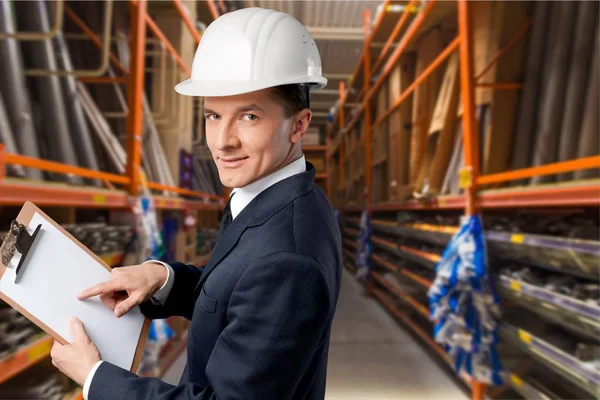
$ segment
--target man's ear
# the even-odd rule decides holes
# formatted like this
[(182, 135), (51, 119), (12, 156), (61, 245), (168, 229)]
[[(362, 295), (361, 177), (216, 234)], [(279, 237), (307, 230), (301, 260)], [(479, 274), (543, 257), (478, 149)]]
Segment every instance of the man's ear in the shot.
[(294, 143), (298, 143), (302, 138), (306, 132), (310, 124), (312, 117), (312, 112), (308, 109), (304, 109), (296, 113), (292, 119), (293, 123), (293, 130), (291, 140)]

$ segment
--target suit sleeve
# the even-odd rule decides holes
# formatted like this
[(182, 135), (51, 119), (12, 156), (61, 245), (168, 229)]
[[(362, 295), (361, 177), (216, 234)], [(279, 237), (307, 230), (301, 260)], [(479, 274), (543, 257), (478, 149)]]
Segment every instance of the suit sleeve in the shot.
[(178, 386), (172, 386), (157, 379), (142, 378), (108, 363), (102, 363), (91, 383), (90, 400), (103, 399), (129, 399), (134, 398), (219, 400), (242, 399), (250, 400), (257, 399), (290, 399), (308, 368), (315, 353), (324, 340), (327, 323), (333, 312), (326, 281), (318, 265), (312, 259), (293, 253), (274, 253), (250, 265), (238, 282), (231, 296), (226, 317), (228, 324), (219, 337), (207, 365), (206, 372), (210, 386), (206, 389), (192, 383)]
[(181, 316), (191, 320), (194, 307), (194, 298), (193, 294), (202, 273), (203, 267), (199, 268), (192, 265), (187, 265), (177, 262), (169, 264), (174, 273), (174, 279), (173, 286), (164, 304), (158, 304), (149, 300), (139, 305), (141, 312), (147, 317), (154, 319), (161, 319), (173, 316)]

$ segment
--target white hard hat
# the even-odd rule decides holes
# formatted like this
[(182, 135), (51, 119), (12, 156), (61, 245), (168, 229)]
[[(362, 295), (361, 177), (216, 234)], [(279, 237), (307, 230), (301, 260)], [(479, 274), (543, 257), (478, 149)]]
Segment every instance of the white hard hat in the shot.
[(311, 89), (320, 89), (326, 86), (327, 80), (322, 75), (321, 59), (315, 43), (305, 27), (291, 15), (273, 10), (253, 7), (242, 9), (222, 15), (210, 24), (203, 35), (194, 57), (191, 72), (191, 78), (176, 85), (175, 90), (181, 94), (191, 96), (226, 96), (251, 92), (271, 87), (288, 84), (308, 84)]

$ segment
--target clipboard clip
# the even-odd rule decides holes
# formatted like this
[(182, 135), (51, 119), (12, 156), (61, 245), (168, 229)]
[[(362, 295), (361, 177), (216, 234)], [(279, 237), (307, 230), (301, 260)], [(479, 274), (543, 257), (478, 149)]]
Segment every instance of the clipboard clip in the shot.
[(40, 230), (42, 225), (38, 224), (33, 234), (30, 235), (25, 225), (13, 220), (11, 224), (10, 229), (4, 241), (0, 247), (0, 253), (3, 265), (8, 266), (13, 257), (16, 252), (20, 253), (21, 257), (17, 266), (15, 274), (17, 279), (20, 271), (25, 264), (26, 258)]

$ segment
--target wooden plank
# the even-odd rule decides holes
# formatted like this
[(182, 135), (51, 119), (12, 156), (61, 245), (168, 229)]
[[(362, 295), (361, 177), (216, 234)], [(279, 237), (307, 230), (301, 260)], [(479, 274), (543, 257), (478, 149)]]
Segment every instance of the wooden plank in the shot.
[[(569, 77), (565, 102), (565, 112), (560, 134), (558, 161), (568, 161), (576, 158), (582, 120), (583, 115), (592, 56), (594, 52), (593, 46), (598, 18), (598, 1), (580, 3), (577, 19), (573, 53), (568, 71)], [(557, 180), (562, 181), (570, 180), (574, 174), (570, 172), (558, 175)]]
[(459, 66), (458, 54), (454, 53), (449, 59), (446, 69), (441, 90), (432, 119), (429, 134), (424, 162), (415, 189), (418, 191), (439, 194), (443, 181), (444, 175), (450, 159), (456, 131), (456, 112), (459, 96), (458, 74)]
[[(416, 182), (424, 157), (426, 143), (430, 120), (441, 83), (442, 69), (438, 68), (429, 78), (415, 89), (413, 97), (413, 122), (411, 138), (409, 174), (409, 183), (413, 184)], [(424, 71), (439, 54), (443, 50), (442, 29), (437, 27), (417, 39), (417, 46), (416, 77)]]
[[(388, 157), (388, 121), (384, 121), (381, 125), (376, 128), (373, 133), (373, 155), (372, 159), (375, 166), (386, 161)], [(378, 92), (376, 106), (375, 120), (377, 120), (388, 110), (388, 85), (384, 83)]]
[[(474, 57), (473, 62), (475, 75), (478, 75), (486, 66), (498, 50), (498, 29), (495, 29), (494, 22), (494, 13), (498, 5), (492, 1), (477, 1), (472, 3), (474, 10), (471, 15), (473, 30), (473, 39)], [(492, 102), (492, 91), (486, 90), (475, 90), (475, 105), (488, 104)], [(487, 73), (479, 79), (483, 82), (494, 82), (497, 67), (494, 65)], [(459, 112), (462, 114), (462, 107)]]
[[(482, 173), (487, 174), (505, 171), (508, 167), (511, 156), (511, 152), (520, 95), (520, 90), (493, 90), (492, 94), (490, 122), (492, 128), (483, 136), (484, 142)], [(499, 48), (504, 47), (509, 40), (520, 30), (527, 20), (527, 4), (523, 2), (493, 2), (496, 7), (493, 17), (498, 18), (499, 40)], [(518, 82), (522, 81), (524, 66), (525, 47), (526, 41), (520, 40), (513, 47), (507, 55), (501, 58), (496, 65), (495, 82)]]
[[(547, 42), (547, 56), (545, 62), (551, 66), (544, 78), (540, 109), (538, 116), (538, 125), (533, 157), (533, 166), (545, 165), (556, 161), (557, 157), (558, 137), (563, 116), (567, 78), (567, 70), (571, 53), (575, 29), (575, 19), (579, 4), (575, 2), (560, 2), (553, 9), (550, 31), (554, 33), (553, 38)], [(537, 184), (554, 180), (555, 176), (538, 176), (531, 179), (531, 184)], [(489, 172), (499, 172), (497, 169)]]
[[(389, 198), (393, 201), (404, 200), (411, 191), (406, 189), (408, 185), (409, 161), (411, 126), (413, 99), (410, 95), (400, 106), (397, 110), (392, 113), (389, 118), (389, 145), (388, 168), (388, 176), (390, 187)], [(389, 103), (392, 104), (406, 89), (414, 80), (416, 58), (414, 54), (409, 54), (401, 57), (397, 65), (392, 72), (389, 79)]]

